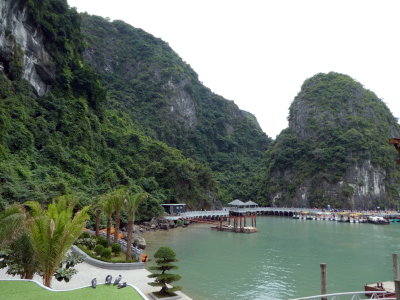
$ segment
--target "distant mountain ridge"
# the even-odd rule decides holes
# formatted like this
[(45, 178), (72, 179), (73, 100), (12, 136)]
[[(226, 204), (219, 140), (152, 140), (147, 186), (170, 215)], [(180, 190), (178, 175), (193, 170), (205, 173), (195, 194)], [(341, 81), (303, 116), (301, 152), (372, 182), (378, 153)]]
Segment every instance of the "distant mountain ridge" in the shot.
[(400, 172), (394, 161), (396, 157), (396, 150), (387, 142), (390, 137), (399, 136), (400, 128), (398, 123), (384, 103), (372, 92), (368, 90), (349, 76), (332, 72), (327, 74), (318, 74), (306, 80), (290, 107), (289, 118), (289, 127), (280, 134), (267, 152), (267, 171), (265, 175), (263, 193), (270, 205), (278, 205), (302, 207), (322, 207), (329, 204), (333, 207), (360, 209), (371, 209), (377, 206), (397, 208), (400, 197)]

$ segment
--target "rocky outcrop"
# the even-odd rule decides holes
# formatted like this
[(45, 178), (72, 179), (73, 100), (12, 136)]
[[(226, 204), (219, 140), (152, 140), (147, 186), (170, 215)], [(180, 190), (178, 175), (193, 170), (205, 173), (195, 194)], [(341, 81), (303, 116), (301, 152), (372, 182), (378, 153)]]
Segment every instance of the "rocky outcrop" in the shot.
[(192, 129), (196, 128), (197, 121), (195, 104), (193, 100), (190, 95), (186, 92), (184, 88), (187, 83), (187, 80), (181, 80), (178, 84), (174, 84), (172, 81), (168, 81), (164, 88), (165, 88), (169, 96), (168, 101), (170, 105), (170, 113), (179, 119), (185, 124), (187, 128)]
[(400, 174), (395, 164), (396, 152), (388, 143), (389, 138), (400, 134), (399, 125), (387, 107), (373, 92), (366, 90), (363, 86), (346, 75), (335, 73), (319, 74), (305, 81), (301, 90), (292, 103), (289, 116), (289, 127), (278, 136), (271, 150), (267, 152), (267, 163), (268, 169), (266, 187), (266, 194), (272, 205), (304, 207), (324, 206), (328, 205), (339, 208), (368, 209), (378, 206), (397, 208), (400, 194), (400, 184), (396, 179)]
[(36, 94), (40, 96), (44, 95), (50, 88), (55, 78), (55, 66), (50, 56), (44, 46), (44, 38), (42, 33), (35, 24), (31, 23), (27, 10), (19, 5), (20, 1), (10, 0), (0, 0), (0, 62), (1, 68), (10, 76), (16, 76), (11, 72), (17, 72), (17, 75), (30, 82)]

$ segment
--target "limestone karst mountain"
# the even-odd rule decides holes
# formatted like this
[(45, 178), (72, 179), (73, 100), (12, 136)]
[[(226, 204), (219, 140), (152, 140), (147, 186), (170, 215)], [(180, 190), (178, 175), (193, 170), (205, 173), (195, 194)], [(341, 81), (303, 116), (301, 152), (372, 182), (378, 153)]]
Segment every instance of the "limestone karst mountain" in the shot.
[(285, 205), (301, 207), (322, 207), (329, 204), (333, 207), (354, 208), (362, 209), (380, 207), (397, 208), (400, 188), (400, 172), (395, 163), (396, 152), (388, 142), (389, 137), (399, 136), (399, 125), (387, 107), (376, 95), (348, 76), (332, 72), (327, 74), (318, 74), (306, 80), (290, 107), (289, 120), (289, 127), (280, 134), (267, 152), (267, 172), (265, 176), (263, 192), (265, 197), (272, 205)]

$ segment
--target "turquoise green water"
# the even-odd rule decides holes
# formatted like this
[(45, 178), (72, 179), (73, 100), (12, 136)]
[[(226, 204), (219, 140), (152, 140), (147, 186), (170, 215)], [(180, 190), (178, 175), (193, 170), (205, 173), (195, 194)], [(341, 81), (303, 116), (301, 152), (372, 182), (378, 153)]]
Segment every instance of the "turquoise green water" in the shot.
[(257, 217), (258, 234), (241, 234), (215, 231), (204, 225), (192, 225), (187, 228), (174, 229), (167, 232), (163, 231), (148, 233), (145, 236), (148, 246), (146, 252), (151, 256), (159, 246), (171, 246), (177, 254), (179, 270), (174, 271), (183, 277), (179, 284), (183, 286), (183, 291), (196, 300), (237, 299), (287, 299), (320, 294), (320, 262), (327, 263), (328, 292), (361, 291), (365, 283), (393, 280), (391, 253), (400, 252), (400, 223), (383, 226), (368, 224), (355, 224), (326, 221), (297, 220), (281, 217)]

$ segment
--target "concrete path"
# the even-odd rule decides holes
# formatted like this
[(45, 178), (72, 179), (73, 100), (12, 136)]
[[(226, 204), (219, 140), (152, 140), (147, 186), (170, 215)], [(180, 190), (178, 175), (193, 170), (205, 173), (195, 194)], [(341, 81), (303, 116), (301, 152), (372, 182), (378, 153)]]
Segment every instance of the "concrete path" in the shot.
[[(75, 267), (79, 272), (73, 276), (69, 283), (65, 283), (64, 281), (60, 282), (53, 278), (52, 283), (52, 288), (57, 290), (64, 289), (70, 289), (90, 285), (93, 278), (97, 278), (98, 283), (105, 283), (105, 279), (108, 274), (112, 275), (113, 281), (120, 273), (122, 277), (121, 282), (126, 282), (135, 286), (147, 296), (150, 292), (159, 290), (159, 288), (155, 288), (147, 284), (152, 280), (146, 276), (151, 273), (145, 269), (131, 270), (109, 270), (95, 267), (84, 262), (79, 264)], [(0, 269), (0, 279), (20, 279), (7, 274), (6, 273), (6, 269)], [(176, 292), (181, 296), (183, 300), (192, 300), (191, 298), (181, 292)], [(33, 279), (39, 282), (42, 282), (42, 278), (36, 274)]]

